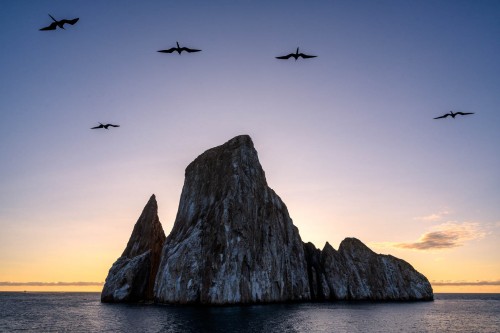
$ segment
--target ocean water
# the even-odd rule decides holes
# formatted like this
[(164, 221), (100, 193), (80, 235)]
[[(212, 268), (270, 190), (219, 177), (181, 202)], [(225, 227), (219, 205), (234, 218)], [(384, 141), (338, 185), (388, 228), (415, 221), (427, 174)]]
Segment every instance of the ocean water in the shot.
[(500, 294), (436, 294), (434, 302), (398, 303), (315, 303), (217, 307), (205, 307), (153, 305), (101, 304), (99, 293), (8, 293), (0, 293), (0, 332), (184, 332), (340, 332), (500, 332)]

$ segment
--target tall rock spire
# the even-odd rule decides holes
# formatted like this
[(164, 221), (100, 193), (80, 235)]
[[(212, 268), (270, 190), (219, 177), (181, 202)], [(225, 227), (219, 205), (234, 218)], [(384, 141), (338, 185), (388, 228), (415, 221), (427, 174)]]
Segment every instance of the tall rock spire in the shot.
[(305, 300), (310, 298), (305, 256), (298, 230), (293, 224), (285, 205), (274, 191), (268, 185), (250, 136), (242, 135), (234, 138), (222, 145), (208, 150), (193, 161), (187, 168), (177, 216), (171, 233), (166, 240), (155, 287), (155, 297), (158, 302), (181, 303), (226, 304)]
[(144, 208), (139, 218), (134, 227), (133, 231), (126, 247), (120, 258), (114, 263), (109, 272), (100, 298), (104, 302), (127, 302), (146, 301), (153, 300), (153, 291), (155, 278), (158, 270), (162, 248), (166, 237), (158, 217), (158, 207), (154, 193)]

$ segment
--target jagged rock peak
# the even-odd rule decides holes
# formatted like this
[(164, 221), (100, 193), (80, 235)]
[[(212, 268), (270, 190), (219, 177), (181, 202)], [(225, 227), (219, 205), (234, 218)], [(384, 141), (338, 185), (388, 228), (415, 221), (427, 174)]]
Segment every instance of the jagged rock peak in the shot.
[(297, 228), (293, 226), (285, 205), (273, 190), (269, 188), (252, 141), (248, 135), (240, 135), (222, 145), (208, 150), (199, 156), (186, 168), (185, 179), (175, 222), (172, 231), (166, 240), (155, 286), (155, 297), (159, 302), (176, 303), (226, 304), (285, 301), (309, 299), (310, 295), (303, 247)]
[(216, 180), (221, 181), (225, 176), (232, 175), (236, 177), (242, 176), (251, 177), (254, 182), (258, 182), (258, 185), (267, 185), (265, 174), (260, 164), (257, 151), (255, 150), (253, 142), (250, 136), (246, 135), (239, 135), (228, 141), (222, 145), (209, 149), (197, 157), (194, 161), (190, 163), (186, 169), (186, 178), (192, 173), (197, 174), (203, 173), (208, 175)]
[(314, 277), (310, 282), (314, 297), (318, 300), (376, 300), (380, 301), (423, 300), (433, 300), (433, 294), (432, 288), (426, 277), (417, 271), (407, 262), (389, 255), (377, 254), (356, 238), (346, 238), (341, 242), (338, 252), (327, 242), (322, 251), (315, 249), (313, 245), (305, 244), (308, 249), (306, 253), (309, 275)]
[(157, 273), (161, 255), (161, 251), (166, 237), (158, 217), (158, 207), (154, 193), (144, 208), (134, 227), (133, 231), (126, 247), (121, 256), (112, 266), (109, 271), (101, 296), (101, 302), (129, 302), (148, 301), (153, 300), (154, 281)]
[(366, 253), (370, 255), (376, 255), (376, 253), (374, 252), (362, 242), (356, 238), (351, 237), (347, 237), (349, 238), (346, 238), (340, 243), (338, 251), (343, 254), (348, 252), (351, 256), (356, 257), (360, 255), (362, 253)]
[(190, 163), (186, 169), (186, 174), (193, 168), (200, 165), (205, 161), (211, 161), (219, 159), (227, 156), (226, 153), (231, 155), (236, 152), (243, 152), (247, 155), (252, 155), (250, 156), (257, 158), (256, 162), (260, 165), (259, 161), (258, 163), (257, 153), (254, 147), (253, 141), (249, 135), (240, 135), (231, 139), (225, 143), (207, 150), (196, 158), (193, 162)]
[(155, 195), (153, 194), (148, 201), (134, 227), (133, 231), (122, 256), (132, 258), (149, 250), (157, 250), (155, 252), (159, 254), (161, 253), (161, 246), (158, 250), (158, 243), (162, 246), (165, 239), (165, 234), (164, 232), (158, 216), (158, 207)]
[(427, 278), (412, 267), (408, 262), (390, 255), (376, 254), (360, 241), (354, 238), (346, 238), (339, 247), (339, 252), (344, 259), (344, 264), (349, 270), (348, 282), (349, 290), (349, 299), (390, 300), (433, 300), (433, 292), (432, 287)]

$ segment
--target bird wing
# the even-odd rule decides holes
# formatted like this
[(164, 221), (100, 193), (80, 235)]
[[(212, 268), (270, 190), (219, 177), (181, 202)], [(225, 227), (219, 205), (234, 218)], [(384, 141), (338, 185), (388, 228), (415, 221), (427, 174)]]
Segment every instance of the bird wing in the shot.
[(466, 115), (473, 114), (475, 113), (469, 112), (457, 112), (454, 114), (462, 115)]
[(76, 18), (71, 20), (67, 20), (65, 19), (60, 21), (61, 24), (67, 24), (65, 23), (72, 25), (74, 25), (79, 19), (80, 18)]
[(40, 31), (55, 30), (57, 27), (57, 22), (54, 22), (49, 25), (49, 26), (39, 29)]
[(191, 49), (186, 47), (182, 47), (181, 49), (180, 47), (180, 51), (185, 51), (189, 53), (196, 52), (198, 52), (202, 50), (195, 49)]
[(116, 127), (120, 127), (120, 125), (107, 124), (106, 126)]
[(287, 54), (289, 55), (274, 57), (277, 59), (288, 59), (294, 55), (292, 52), (291, 54)]
[(156, 52), (165, 53), (171, 53), (177, 50), (177, 48), (175, 47), (172, 48), (164, 50), (160, 50)]
[(445, 118), (449, 116), (450, 116), (450, 114), (446, 114), (435, 118), (433, 119), (438, 119)]
[(309, 58), (313, 58), (318, 56), (311, 55), (308, 55), (301, 53), (300, 53), (297, 55), (305, 59)]
[(102, 128), (105, 126), (101, 124), (101, 125), (94, 127), (90, 128), (93, 129), (97, 129)]

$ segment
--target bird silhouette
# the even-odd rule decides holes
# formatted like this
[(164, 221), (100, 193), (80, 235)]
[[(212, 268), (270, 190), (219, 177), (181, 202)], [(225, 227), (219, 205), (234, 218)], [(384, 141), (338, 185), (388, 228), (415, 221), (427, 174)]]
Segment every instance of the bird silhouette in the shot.
[(180, 55), (182, 51), (185, 51), (189, 53), (196, 52), (200, 52), (201, 50), (196, 49), (192, 49), (185, 47), (180, 47), (179, 43), (177, 42), (176, 41), (177, 46), (166, 50), (160, 50), (156, 52), (165, 53), (171, 53), (175, 51)]
[(110, 124), (106, 124), (98, 123), (101, 125), (94, 127), (90, 128), (93, 129), (98, 129), (103, 128), (107, 130), (109, 126), (114, 127), (121, 127), (118, 125)]
[(49, 14), (48, 14), (52, 19), (55, 22), (52, 22), (49, 26), (39, 29), (41, 31), (54, 30), (58, 27), (64, 30), (65, 30), (64, 25), (64, 24), (68, 24), (73, 25), (80, 19), (78, 18), (77, 18), (70, 20), (62, 19), (64, 20), (57, 21), (54, 17)]
[(303, 59), (318, 57), (314, 55), (307, 55), (303, 53), (299, 53), (299, 47), (297, 47), (296, 53), (291, 53), (287, 55), (283, 56), (279, 56), (275, 58), (277, 59), (281, 59), (285, 60), (291, 58), (292, 56), (295, 60), (295, 61), (300, 57), (305, 58)]
[(456, 112), (450, 111), (450, 112), (441, 116), (435, 118), (433, 119), (438, 119), (445, 118), (449, 116), (452, 116), (450, 117), (454, 118), (458, 115), (466, 115), (475, 114), (471, 112)]

